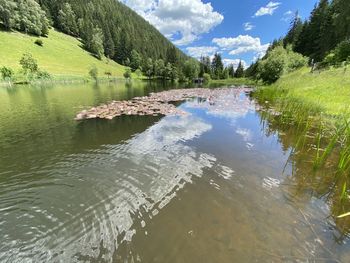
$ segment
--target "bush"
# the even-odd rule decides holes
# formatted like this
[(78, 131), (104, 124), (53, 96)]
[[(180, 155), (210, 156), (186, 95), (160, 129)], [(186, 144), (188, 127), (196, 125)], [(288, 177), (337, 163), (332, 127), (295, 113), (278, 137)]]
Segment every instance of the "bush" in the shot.
[(194, 79), (198, 77), (199, 73), (199, 63), (193, 59), (189, 59), (184, 63), (183, 72), (188, 81), (192, 81)]
[(98, 70), (96, 66), (93, 66), (89, 71), (89, 73), (90, 77), (94, 79), (96, 81), (97, 81), (98, 75)]
[(131, 70), (130, 69), (126, 69), (126, 70), (123, 75), (125, 79), (131, 79)]
[(38, 79), (47, 80), (51, 79), (51, 75), (46, 71), (42, 70), (38, 70), (36, 74), (36, 78)]
[(36, 39), (34, 43), (39, 46), (43, 46), (43, 41), (40, 39)]
[(20, 64), (25, 73), (34, 73), (38, 71), (38, 66), (37, 62), (32, 56), (30, 53), (25, 53), (20, 60)]
[(142, 77), (142, 71), (139, 69), (138, 68), (135, 72), (135, 74), (136, 74), (138, 78)]
[(286, 49), (281, 46), (277, 46), (277, 47), (270, 51), (265, 59), (259, 61), (257, 70), (259, 79), (266, 83), (272, 83), (278, 80), (282, 75), (282, 74), (290, 72), (302, 67), (307, 64), (307, 59), (300, 54), (296, 53), (292, 51), (291, 47), (287, 47)]
[(340, 62), (339, 63), (346, 61), (350, 56), (350, 39), (348, 40), (346, 40), (338, 44), (334, 51), (335, 55), (336, 62)]
[(2, 77), (2, 79), (7, 80), (12, 78), (14, 73), (14, 71), (10, 68), (4, 66), (0, 68), (0, 72)]
[(105, 74), (109, 79), (112, 75), (112, 73), (110, 71), (105, 71), (104, 75)]
[(210, 74), (206, 73), (203, 74), (204, 83), (209, 83), (211, 81), (211, 77)]

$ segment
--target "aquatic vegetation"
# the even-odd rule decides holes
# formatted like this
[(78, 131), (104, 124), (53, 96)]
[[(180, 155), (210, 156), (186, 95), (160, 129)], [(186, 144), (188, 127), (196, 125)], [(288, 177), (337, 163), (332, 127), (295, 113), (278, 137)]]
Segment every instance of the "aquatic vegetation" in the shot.
[[(300, 98), (287, 89), (280, 89), (275, 86), (271, 86), (258, 89), (252, 96), (259, 101), (263, 108), (261, 115), (263, 119), (268, 120), (267, 124), (269, 129), (277, 130), (286, 133), (290, 136), (286, 142), (291, 149), (290, 163), (294, 164), (294, 168), (298, 170), (293, 174), (303, 174), (301, 177), (302, 181), (301, 185), (312, 191), (312, 193), (327, 200), (332, 203), (333, 217), (337, 220), (345, 220), (347, 223), (342, 222), (341, 228), (349, 232), (350, 228), (348, 219), (349, 215), (350, 205), (349, 193), (350, 189), (350, 128), (346, 112), (341, 115), (333, 116), (324, 113), (329, 111), (323, 105), (316, 101), (312, 103), (307, 99)], [(302, 168), (304, 172), (300, 172)]]

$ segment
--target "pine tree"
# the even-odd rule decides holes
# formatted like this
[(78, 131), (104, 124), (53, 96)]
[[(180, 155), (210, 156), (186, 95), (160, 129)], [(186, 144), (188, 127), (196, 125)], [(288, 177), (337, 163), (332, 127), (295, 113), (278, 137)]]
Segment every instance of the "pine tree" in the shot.
[(235, 78), (242, 78), (244, 75), (244, 69), (241, 59), (240, 61), (234, 75)]
[(223, 64), (221, 55), (218, 53), (216, 53), (212, 61), (212, 67), (211, 65), (212, 71), (212, 78), (215, 79), (219, 79), (221, 76), (224, 69), (224, 65)]
[(299, 16), (298, 10), (295, 14), (294, 18), (291, 22), (290, 28), (286, 36), (283, 40), (284, 46), (285, 47), (288, 45), (292, 45), (293, 47), (295, 46), (298, 39), (303, 28), (303, 24)]
[(59, 27), (62, 31), (63, 32), (74, 36), (78, 35), (78, 28), (76, 20), (76, 16), (70, 4), (69, 3), (65, 3), (62, 8), (62, 9), (59, 10), (58, 15), (58, 23)]

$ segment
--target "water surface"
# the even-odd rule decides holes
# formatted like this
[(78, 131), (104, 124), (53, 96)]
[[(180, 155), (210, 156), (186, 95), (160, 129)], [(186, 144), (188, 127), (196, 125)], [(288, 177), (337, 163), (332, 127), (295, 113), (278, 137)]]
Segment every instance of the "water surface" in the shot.
[(182, 103), (179, 107), (188, 112), (187, 116), (148, 117), (144, 116), (122, 117), (109, 121), (103, 120), (73, 121), (75, 114), (85, 107), (143, 95), (172, 87), (161, 84), (134, 83), (91, 84), (47, 87), (19, 87), (0, 89), (0, 262), (350, 262), (350, 256), (347, 233), (334, 218), (333, 212), (334, 205), (321, 195), (309, 190), (313, 182), (300, 180), (307, 169), (299, 162), (292, 162), (293, 139), (279, 127), (275, 127), (263, 116), (261, 108), (244, 92), (234, 92), (215, 105), (195, 99)]

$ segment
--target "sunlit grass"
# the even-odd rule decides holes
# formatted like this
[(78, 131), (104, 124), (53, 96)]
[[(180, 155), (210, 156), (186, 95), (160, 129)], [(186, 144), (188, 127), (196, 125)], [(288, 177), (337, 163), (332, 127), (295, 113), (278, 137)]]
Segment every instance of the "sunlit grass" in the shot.
[(17, 32), (10, 32), (0, 31), (0, 66), (6, 66), (18, 71), (22, 67), (20, 67), (19, 61), (25, 51), (31, 53), (38, 62), (40, 68), (48, 72), (54, 76), (54, 78), (63, 79), (74, 77), (86, 77), (90, 68), (94, 65), (98, 68), (100, 77), (103, 77), (105, 72), (111, 72), (113, 77), (119, 77), (123, 78), (125, 67), (105, 58), (101, 60), (99, 60), (83, 49), (81, 42), (77, 39), (54, 30), (50, 30), (49, 34), (47, 38), (41, 38), (43, 41), (43, 47), (39, 46), (33, 43), (38, 37), (31, 36)]
[(323, 113), (331, 115), (342, 115), (346, 113), (350, 113), (350, 69), (344, 68), (339, 68), (327, 70), (324, 71), (311, 73), (309, 68), (304, 68), (285, 75), (273, 85), (265, 88), (273, 93), (279, 92), (278, 97), (281, 95), (286, 96), (288, 100), (292, 99), (297, 100), (310, 105), (319, 107)]

